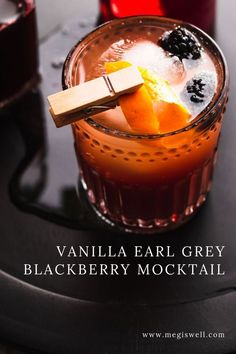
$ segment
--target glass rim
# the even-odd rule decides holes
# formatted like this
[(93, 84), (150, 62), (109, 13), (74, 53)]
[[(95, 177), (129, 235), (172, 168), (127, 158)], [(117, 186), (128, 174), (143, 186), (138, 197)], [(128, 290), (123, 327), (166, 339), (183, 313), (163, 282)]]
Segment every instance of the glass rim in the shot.
[(78, 50), (80, 52), (87, 47), (86, 46), (82, 46), (83, 42), (88, 39), (100, 30), (104, 30), (111, 25), (118, 25), (127, 20), (129, 21), (136, 20), (140, 21), (149, 20), (160, 21), (158, 22), (176, 26), (181, 25), (190, 30), (196, 35), (201, 37), (202, 40), (207, 40), (210, 44), (217, 52), (222, 64), (223, 72), (222, 84), (217, 95), (214, 95), (210, 103), (185, 127), (165, 133), (151, 134), (143, 134), (119, 130), (114, 128), (105, 126), (90, 117), (83, 119), (92, 127), (104, 133), (118, 137), (133, 139), (158, 139), (175, 135), (180, 134), (195, 128), (212, 116), (215, 115), (217, 107), (221, 107), (221, 101), (223, 100), (228, 89), (229, 81), (229, 74), (226, 60), (220, 48), (213, 38), (199, 28), (193, 25), (183, 21), (169, 18), (152, 15), (140, 15), (136, 16), (130, 16), (108, 21), (96, 27), (91, 31), (80, 39), (70, 50), (65, 60), (62, 71), (62, 83), (63, 91), (73, 86), (68, 84), (68, 76), (70, 73), (71, 60)]
[(16, 7), (20, 5), (21, 5), (22, 9), (20, 11), (19, 16), (16, 17), (6, 23), (5, 22), (1, 23), (0, 21), (0, 30), (3, 30), (15, 24), (16, 23), (31, 10), (34, 8), (35, 8), (35, 0), (20, 0), (16, 1), (13, 1), (13, 2)]

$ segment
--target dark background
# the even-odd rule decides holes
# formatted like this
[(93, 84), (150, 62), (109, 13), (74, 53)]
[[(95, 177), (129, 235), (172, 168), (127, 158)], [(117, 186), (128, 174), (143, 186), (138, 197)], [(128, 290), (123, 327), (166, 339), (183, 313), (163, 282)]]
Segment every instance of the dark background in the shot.
[[(2, 341), (0, 354), (11, 354), (41, 351), (51, 353), (105, 354), (126, 353), (184, 353), (228, 354), (236, 351), (236, 321), (235, 310), (236, 300), (235, 241), (236, 173), (236, 124), (234, 115), (236, 95), (235, 90), (235, 66), (236, 46), (234, 38), (236, 27), (234, 17), (236, 5), (234, 0), (218, 1), (216, 39), (227, 58), (231, 76), (230, 98), (223, 127), (218, 163), (215, 174), (213, 190), (206, 204), (192, 221), (177, 231), (163, 235), (140, 237), (115, 233), (104, 229), (89, 213), (86, 206), (78, 204), (75, 188), (78, 172), (74, 154), (70, 128), (56, 130), (47, 112), (46, 95), (60, 89), (61, 64), (66, 54), (75, 42), (92, 28), (96, 20), (97, 8), (94, 1), (82, 6), (82, 2), (71, 1), (70, 6), (64, 1), (57, 1), (57, 6), (38, 0), (38, 19), (41, 39), (40, 50), (42, 82), (39, 89), (28, 95), (10, 110), (1, 114), (0, 197), (0, 290), (0, 336)], [(132, 273), (127, 279), (77, 278), (23, 277), (23, 263), (55, 264), (61, 262), (54, 248), (58, 245), (113, 245), (116, 249), (123, 245), (130, 251), (135, 244), (172, 246), (177, 254), (183, 245), (226, 245), (226, 252), (221, 263), (227, 274), (223, 277), (192, 277), (171, 279), (151, 277), (139, 280)], [(200, 331), (225, 332), (225, 339), (180, 341), (143, 341), (139, 332), (158, 331)], [(183, 263), (183, 258), (179, 255), (174, 261)], [(131, 264), (135, 261), (130, 255)], [(79, 232), (78, 228), (86, 229)]]

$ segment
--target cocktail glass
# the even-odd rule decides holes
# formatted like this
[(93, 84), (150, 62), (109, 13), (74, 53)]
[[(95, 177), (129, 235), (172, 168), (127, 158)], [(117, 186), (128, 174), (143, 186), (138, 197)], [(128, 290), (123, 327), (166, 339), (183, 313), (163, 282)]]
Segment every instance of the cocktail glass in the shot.
[[(163, 134), (150, 135), (124, 131), (111, 125), (107, 121), (103, 124), (94, 117), (78, 121), (72, 125), (75, 143), (75, 149), (79, 164), (81, 181), (89, 201), (98, 215), (105, 221), (114, 226), (126, 231), (141, 233), (150, 233), (166, 231), (178, 227), (189, 219), (205, 201), (211, 185), (222, 121), (227, 100), (228, 84), (228, 74), (225, 60), (220, 50), (214, 41), (207, 35), (195, 27), (179, 21), (151, 16), (139, 16), (111, 21), (101, 26), (85, 37), (71, 50), (64, 64), (63, 77), (63, 89), (68, 88), (100, 75), (96, 68), (101, 65), (101, 54), (114, 43), (126, 39), (133, 40), (137, 38), (147, 39), (156, 42), (163, 32), (174, 28), (179, 25), (183, 26), (193, 33), (199, 40), (213, 61), (218, 78), (216, 92), (210, 104), (192, 121), (184, 128)], [(109, 110), (111, 117), (115, 114), (115, 110)], [(114, 60), (111, 53), (110, 61)]]

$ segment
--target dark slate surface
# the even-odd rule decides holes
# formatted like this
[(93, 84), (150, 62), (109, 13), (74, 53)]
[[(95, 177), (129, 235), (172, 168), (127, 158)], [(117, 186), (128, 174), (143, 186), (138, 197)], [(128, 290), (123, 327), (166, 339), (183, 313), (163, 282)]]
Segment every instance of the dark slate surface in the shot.
[[(0, 197), (0, 283), (0, 336), (5, 340), (15, 342), (31, 348), (51, 353), (105, 354), (142, 353), (189, 353), (216, 354), (233, 353), (236, 349), (236, 319), (235, 310), (236, 300), (235, 239), (236, 173), (236, 123), (234, 116), (236, 93), (232, 89), (224, 124), (217, 167), (215, 173), (213, 190), (206, 204), (192, 220), (177, 231), (161, 235), (145, 236), (125, 235), (113, 232), (99, 224), (84, 203), (78, 204), (75, 187), (78, 177), (78, 171), (73, 149), (73, 142), (70, 128), (56, 130), (47, 112), (45, 96), (60, 89), (61, 62), (72, 45), (92, 27), (94, 19), (90, 19), (84, 27), (75, 22), (48, 38), (41, 46), (42, 82), (40, 88), (27, 96), (10, 110), (1, 115)], [(66, 258), (61, 259), (56, 252), (56, 245), (79, 245), (112, 245), (117, 250), (122, 244), (130, 255), (125, 263), (133, 263), (129, 277), (108, 278), (104, 277), (23, 277), (23, 263), (54, 264), (71, 261)], [(176, 254), (175, 263), (182, 263), (186, 261), (179, 252), (184, 245), (226, 245), (225, 252), (221, 263), (226, 276), (148, 277), (138, 278), (134, 271), (136, 260), (132, 255), (132, 247), (138, 244), (145, 246), (170, 245)], [(203, 340), (143, 340), (140, 332), (183, 331), (225, 332), (225, 339)], [(218, 36), (230, 65), (232, 88), (236, 79), (234, 60), (236, 45), (223, 35), (225, 24), (222, 20), (218, 28)], [(151, 259), (149, 263), (168, 263), (168, 259)], [(204, 260), (195, 258), (194, 263), (201, 264)], [(76, 259), (69, 263), (80, 262)], [(204, 259), (206, 264), (212, 261)], [(83, 259), (84, 264), (90, 260)]]

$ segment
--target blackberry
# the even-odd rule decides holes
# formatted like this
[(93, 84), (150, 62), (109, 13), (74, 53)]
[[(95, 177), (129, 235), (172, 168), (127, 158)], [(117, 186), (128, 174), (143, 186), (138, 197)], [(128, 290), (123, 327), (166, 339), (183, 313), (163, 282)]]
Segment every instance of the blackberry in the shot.
[(164, 50), (169, 52), (173, 56), (177, 56), (180, 60), (185, 59), (191, 59), (196, 60), (200, 58), (202, 49), (199, 43), (195, 37), (187, 30), (185, 28), (177, 27), (175, 30), (164, 33), (164, 34), (159, 41), (159, 44)]
[(181, 100), (188, 109), (193, 116), (195, 116), (203, 111), (206, 106), (210, 103), (213, 98), (216, 91), (217, 85), (217, 77), (215, 72), (208, 71), (204, 71), (197, 74), (192, 77), (185, 85), (180, 95)]
[(191, 85), (187, 85), (187, 91), (188, 93), (192, 93), (191, 97), (190, 95), (190, 100), (195, 103), (200, 103), (204, 102), (204, 99), (205, 95), (203, 94), (204, 90), (204, 86), (206, 86), (206, 84), (205, 82), (204, 84), (202, 79), (193, 79), (193, 81)]

